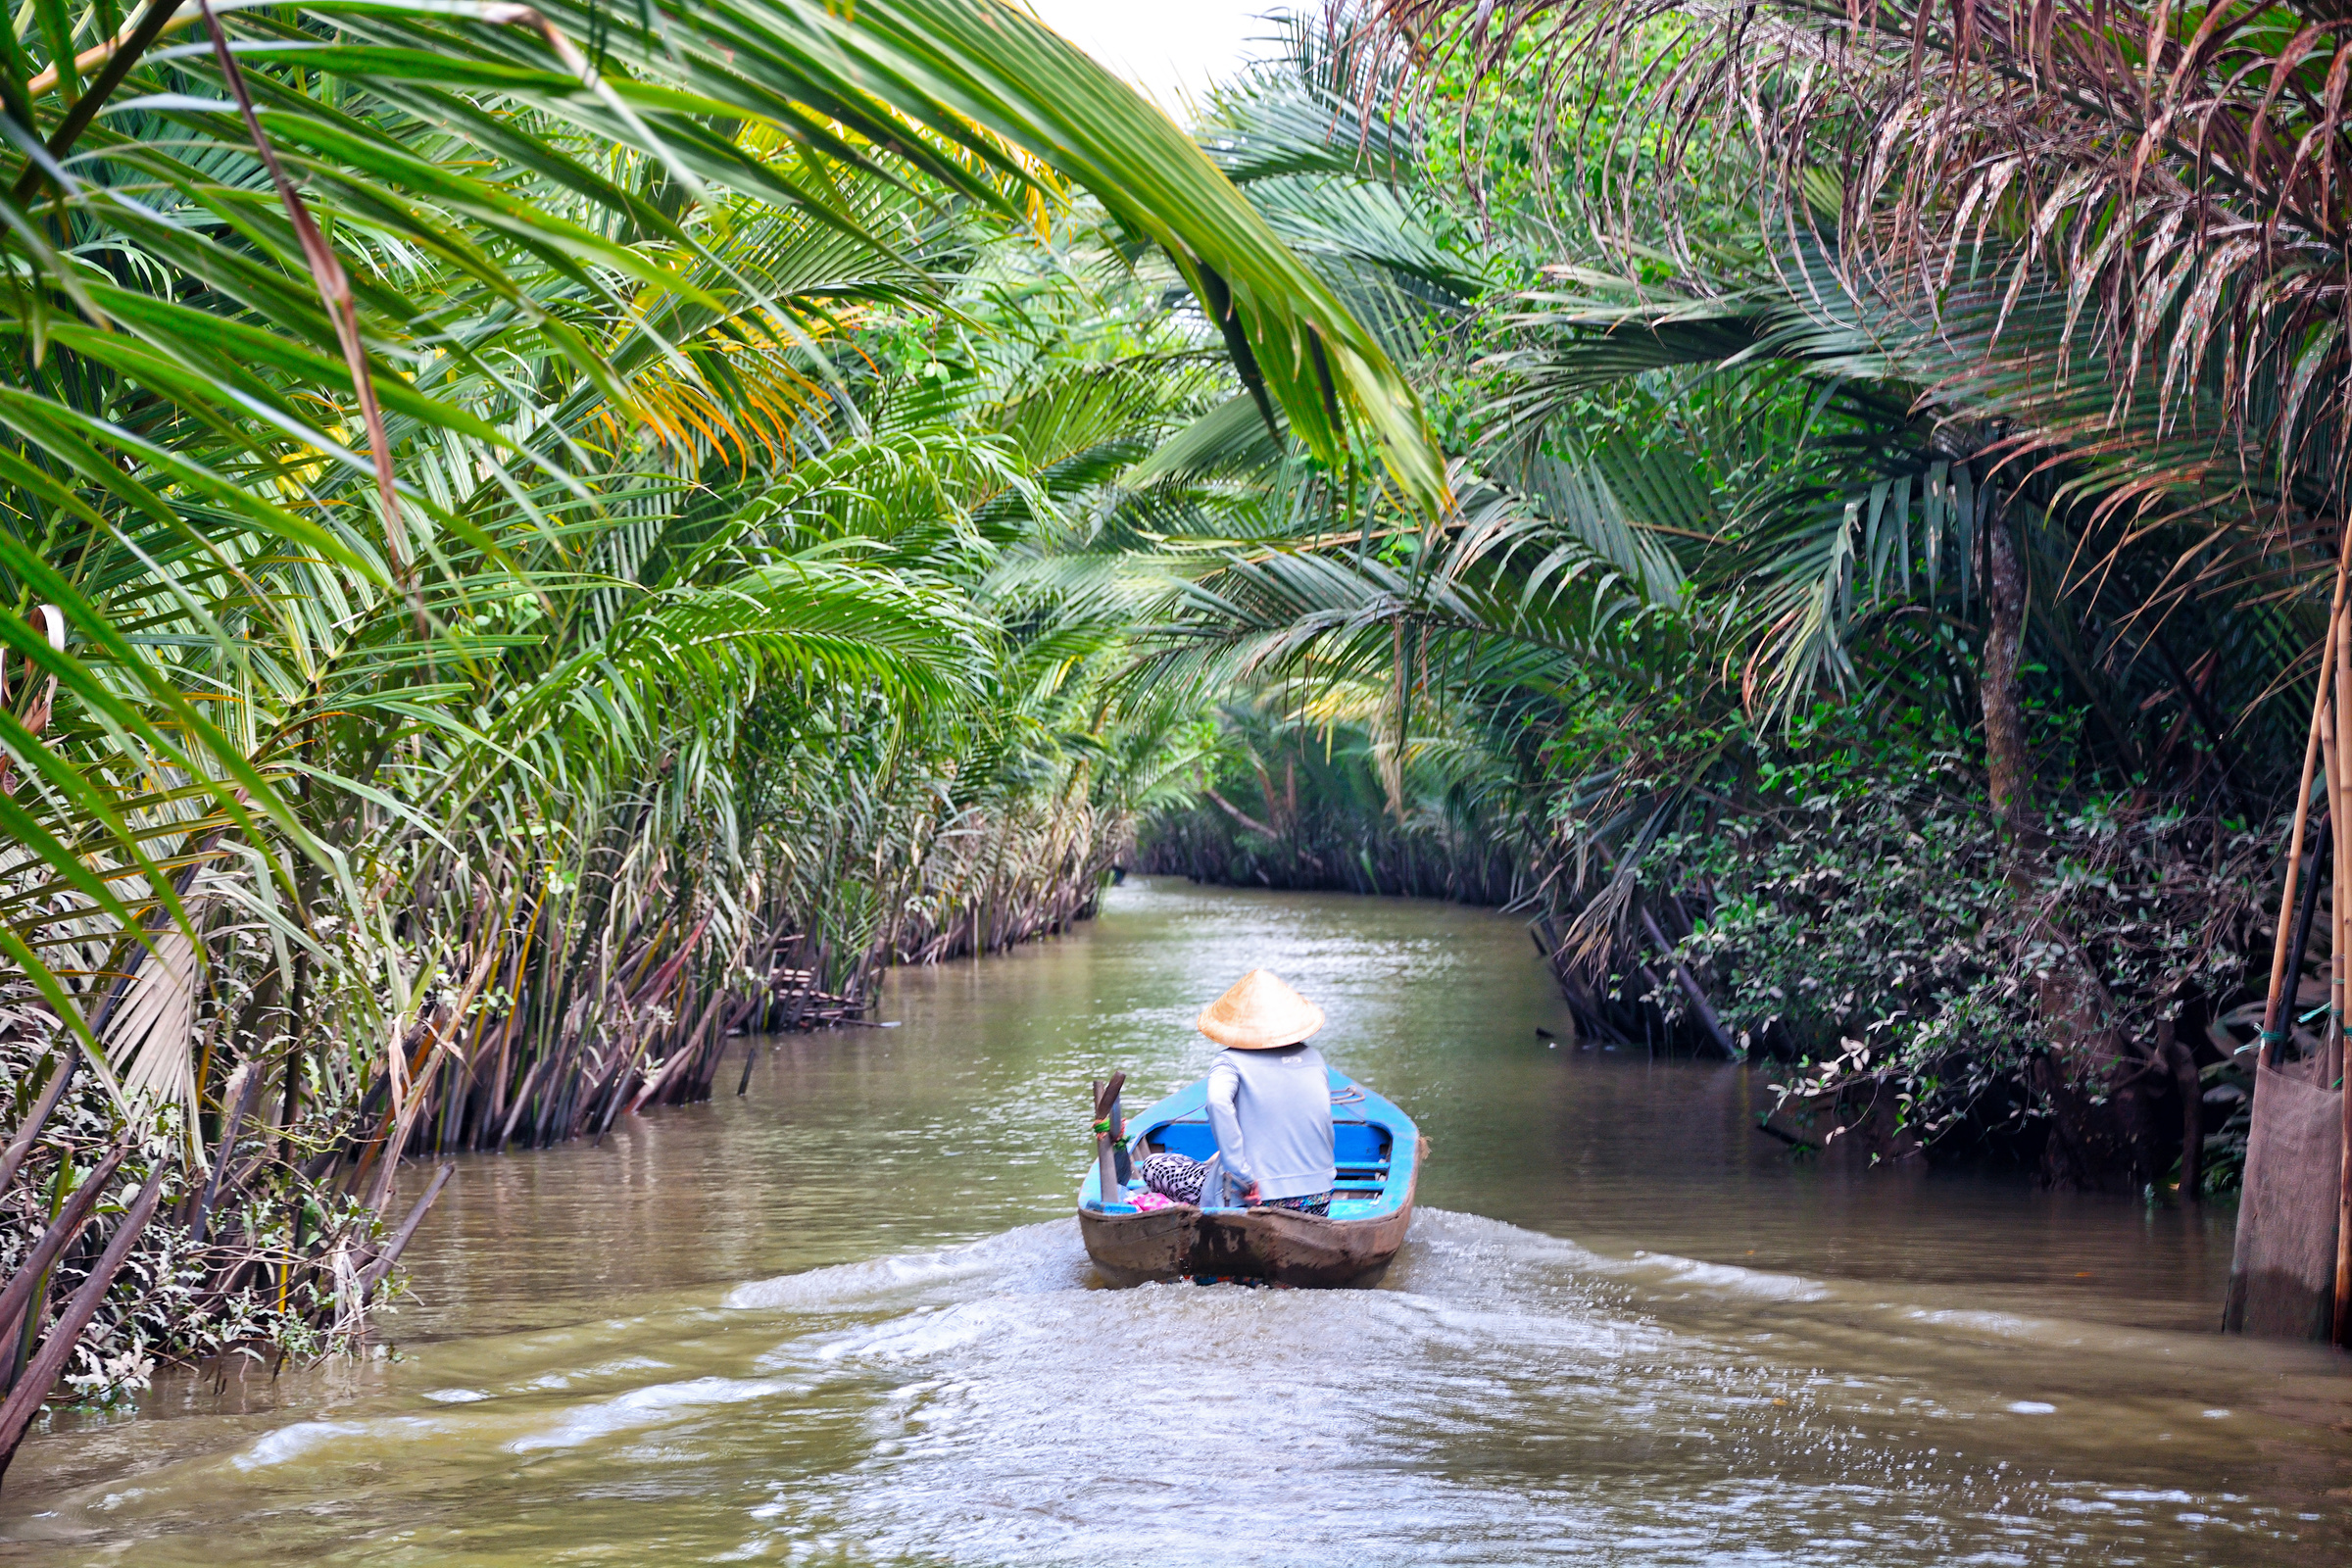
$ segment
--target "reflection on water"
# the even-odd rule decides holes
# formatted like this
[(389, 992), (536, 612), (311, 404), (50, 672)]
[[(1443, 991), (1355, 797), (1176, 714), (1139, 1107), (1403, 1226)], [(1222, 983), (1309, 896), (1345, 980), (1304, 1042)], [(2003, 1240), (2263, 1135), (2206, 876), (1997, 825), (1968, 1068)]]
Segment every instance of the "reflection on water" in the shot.
[[(1209, 891), (1166, 883), (1119, 889), (1093, 928), (1017, 956), (896, 977), (887, 1011), (903, 1023), (766, 1046), (747, 1098), (630, 1121), (600, 1147), (466, 1161), (419, 1245), (416, 1296), (387, 1327), (396, 1358), (158, 1393), (140, 1418), (83, 1422), (27, 1444), (0, 1495), (0, 1559), (64, 1563), (2339, 1563), (2352, 1540), (2352, 1381), (2334, 1353), (2214, 1337), (2230, 1216), (2035, 1194), (2016, 1183), (1800, 1166), (1751, 1128), (1763, 1087), (1741, 1071), (1580, 1050), (1518, 924), (1442, 906)], [(1085, 1152), (1086, 1080), (1124, 1067), (1141, 1102), (1195, 1075), (1211, 1049), (1188, 1027), (1200, 1004), (1262, 962), (1326, 1006), (1325, 1054), (1411, 1109), (1435, 1145), (1412, 1238), (1380, 1291), (1316, 1293), (1177, 1286), (1100, 1289), (1067, 1213)]]

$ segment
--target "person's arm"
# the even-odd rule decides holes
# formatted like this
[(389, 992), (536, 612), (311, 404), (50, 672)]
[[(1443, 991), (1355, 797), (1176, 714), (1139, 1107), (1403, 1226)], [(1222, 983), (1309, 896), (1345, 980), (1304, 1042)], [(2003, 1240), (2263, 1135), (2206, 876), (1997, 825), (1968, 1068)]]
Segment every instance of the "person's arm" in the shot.
[(1239, 1073), (1230, 1062), (1220, 1060), (1208, 1074), (1206, 1086), (1206, 1111), (1225, 1169), (1235, 1183), (1250, 1192), (1256, 1190), (1257, 1180), (1247, 1161), (1237, 1111)]

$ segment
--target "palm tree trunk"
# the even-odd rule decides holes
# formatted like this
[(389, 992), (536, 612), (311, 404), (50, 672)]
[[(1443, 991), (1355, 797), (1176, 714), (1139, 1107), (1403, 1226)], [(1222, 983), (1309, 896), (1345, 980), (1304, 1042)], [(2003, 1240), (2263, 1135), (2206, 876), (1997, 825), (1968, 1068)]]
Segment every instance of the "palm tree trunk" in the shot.
[(1980, 696), (1984, 713), (1990, 805), (2005, 837), (2013, 846), (2031, 831), (2031, 780), (2019, 680), (2026, 600), (2024, 574), (2008, 516), (2006, 497), (1996, 499), (1988, 518), (1985, 587), (1989, 620), (1980, 675)]

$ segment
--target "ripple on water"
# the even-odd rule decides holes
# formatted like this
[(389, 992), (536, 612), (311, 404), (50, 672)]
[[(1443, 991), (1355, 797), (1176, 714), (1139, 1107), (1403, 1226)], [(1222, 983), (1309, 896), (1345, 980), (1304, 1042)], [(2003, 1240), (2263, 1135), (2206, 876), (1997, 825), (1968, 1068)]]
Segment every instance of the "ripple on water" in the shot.
[[(2298, 1524), (2275, 1505), (2191, 1479), (2196, 1460), (2095, 1482), (2064, 1473), (2080, 1422), (2130, 1419), (2129, 1398), (2072, 1419), (2057, 1403), (1977, 1391), (1973, 1408), (2036, 1416), (1989, 1436), (1944, 1366), (1934, 1389), (1899, 1365), (1855, 1366), (1851, 1340), (1876, 1318), (1915, 1333), (1913, 1309), (1836, 1294), (1818, 1282), (1655, 1254), (1621, 1259), (1486, 1218), (1425, 1209), (1385, 1289), (1324, 1293), (1177, 1284), (1102, 1290), (1068, 1220), (727, 1289), (723, 1307), (610, 1320), (601, 1341), (517, 1342), (539, 1354), (561, 1348), (574, 1371), (416, 1388), (433, 1414), (300, 1421), (264, 1434), (230, 1456), (233, 1471), (276, 1473), (280, 1498), (335, 1496), (381, 1526), (446, 1490), (510, 1495), (512, 1519), (467, 1522), (466, 1542), (527, 1561), (624, 1502), (692, 1559), (1003, 1563), (1848, 1563), (2051, 1562), (2294, 1561)], [(202, 1475), (166, 1473), (88, 1516), (181, 1508)], [(1748, 1343), (1759, 1312), (1776, 1325), (1769, 1355)], [(431, 1528), (406, 1557), (430, 1561)]]
[(795, 1385), (780, 1380), (703, 1377), (676, 1383), (653, 1385), (576, 1407), (546, 1428), (510, 1441), (506, 1446), (510, 1452), (523, 1453), (534, 1449), (578, 1447), (618, 1433), (666, 1424), (681, 1415), (791, 1392)]
[[(822, 1540), (854, 1540), (874, 1559), (1223, 1562), (1245, 1541), (1250, 1562), (1465, 1561), (1852, 1562), (2043, 1560), (2100, 1538), (2111, 1561), (2167, 1561), (2160, 1538), (2266, 1540), (2278, 1532), (2278, 1512), (2178, 1488), (2179, 1518), (2130, 1510), (2091, 1526), (2042, 1455), (1962, 1446), (1955, 1412), (1894, 1375), (1822, 1377), (1812, 1367), (1744, 1355), (1712, 1329), (1742, 1301), (1803, 1309), (1835, 1298), (1824, 1283), (1655, 1254), (1624, 1260), (1479, 1217), (1424, 1210), (1387, 1290), (1322, 1294), (1166, 1284), (1120, 1292), (1083, 1289), (1084, 1262), (1068, 1223), (1027, 1227), (984, 1242), (742, 1287), (727, 1298), (740, 1311), (813, 1320), (760, 1357), (762, 1369), (858, 1373), (835, 1396), (855, 1410), (865, 1456), (843, 1471), (771, 1479), (749, 1554)], [(1671, 1322), (1671, 1308), (1697, 1296), (1716, 1316), (1695, 1325)]]

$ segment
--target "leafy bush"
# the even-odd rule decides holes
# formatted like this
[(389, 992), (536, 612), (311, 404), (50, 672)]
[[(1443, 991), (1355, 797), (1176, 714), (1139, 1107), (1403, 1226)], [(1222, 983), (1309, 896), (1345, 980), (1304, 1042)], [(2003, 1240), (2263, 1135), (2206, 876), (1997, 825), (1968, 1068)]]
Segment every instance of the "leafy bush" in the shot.
[[(1896, 766), (1839, 750), (1829, 760), (1782, 763), (1759, 778), (1763, 801), (1714, 829), (1660, 840), (1639, 868), (1642, 885), (1686, 890), (1697, 912), (1676, 947), (1743, 1049), (1794, 1064), (1783, 1095), (1821, 1096), (1868, 1078), (1897, 1091), (1903, 1127), (1930, 1143), (1965, 1126), (2015, 1129), (2051, 1111), (2033, 1063), (2052, 1061), (2067, 1085), (2100, 1104), (2126, 1077), (2151, 1069), (2159, 1025), (2168, 1021), (2210, 1069), (2233, 1070), (2237, 1042), (2222, 1021), (2248, 997), (2252, 956), (2266, 952), (2267, 904), (2280, 832), (2127, 796), (2086, 798), (2051, 817), (2042, 841), (2006, 854), (1965, 753), (1940, 748)], [(1679, 1018), (1690, 1004), (1665, 985), (1648, 1000)]]

